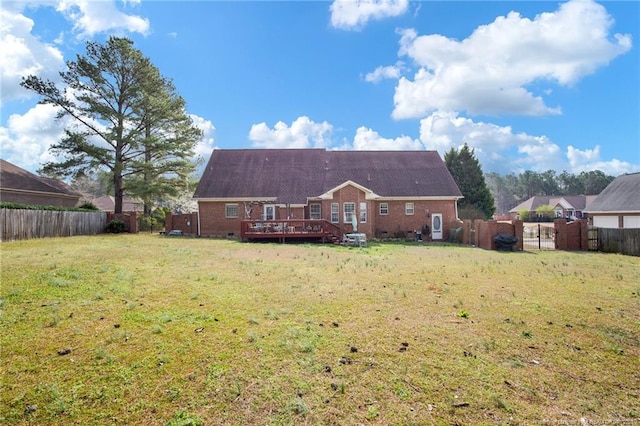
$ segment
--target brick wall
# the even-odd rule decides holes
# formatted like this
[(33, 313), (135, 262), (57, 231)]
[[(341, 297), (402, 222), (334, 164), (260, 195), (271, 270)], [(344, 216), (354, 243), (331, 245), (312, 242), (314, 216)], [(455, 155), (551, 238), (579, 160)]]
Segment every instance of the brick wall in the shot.
[(75, 207), (79, 205), (79, 196), (68, 196), (40, 193), (42, 194), (36, 194), (25, 192), (3, 191), (1, 195), (1, 200), (4, 202), (9, 202), (19, 204), (45, 206), (70, 207)]
[(463, 234), (471, 233), (471, 229), (473, 226), (473, 239), (469, 236), (463, 235), (463, 243), (472, 244), (478, 247), (489, 250), (496, 250), (497, 248), (493, 239), (498, 234), (508, 234), (516, 237), (518, 240), (513, 250), (519, 251), (523, 250), (523, 222), (519, 220), (511, 221), (494, 221), (496, 220), (485, 221), (477, 219), (472, 224), (470, 220), (463, 221)]
[(195, 236), (198, 234), (198, 213), (194, 213), (182, 214), (177, 214), (167, 213), (165, 219), (165, 232), (167, 233), (173, 230), (178, 230), (182, 231), (184, 235), (188, 235)]
[(225, 202), (199, 202), (200, 224), (200, 235), (206, 237), (240, 237), (240, 222), (244, 216), (242, 203), (239, 203), (239, 218), (225, 218)]
[(588, 250), (588, 225), (587, 220), (579, 220), (568, 222), (564, 219), (557, 219), (554, 221), (555, 235), (556, 249), (561, 250)]
[[(349, 185), (334, 192), (332, 200), (309, 201), (321, 204), (321, 218), (331, 222), (331, 205), (337, 202), (339, 213), (339, 223), (336, 223), (344, 234), (353, 232), (352, 222), (344, 223), (344, 212), (343, 208), (345, 202), (355, 202), (356, 215), (360, 220), (361, 203), (366, 204), (367, 216), (365, 224), (358, 220), (358, 232), (365, 233), (370, 238), (393, 237), (397, 234), (414, 237), (413, 231), (421, 231), (425, 224), (431, 228), (432, 213), (442, 213), (443, 235), (443, 240), (447, 240), (452, 224), (456, 219), (455, 201), (414, 201), (414, 215), (406, 215), (405, 210), (406, 201), (385, 201), (388, 205), (388, 215), (380, 215), (380, 201), (367, 200), (365, 192), (353, 186)], [(243, 202), (238, 202), (239, 218), (225, 218), (225, 202), (199, 202), (200, 220), (200, 235), (206, 237), (240, 237), (240, 221), (244, 219), (245, 214)], [(310, 219), (308, 207), (292, 207), (287, 211), (285, 206), (277, 206), (276, 220), (286, 219), (288, 211), (290, 218), (301, 219)], [(254, 205), (251, 214), (251, 219), (261, 219), (264, 209), (264, 205)]]
[(113, 220), (118, 220), (122, 221), (125, 225), (126, 232), (131, 233), (138, 233), (139, 231), (138, 218), (140, 214), (139, 212), (131, 212), (129, 213), (122, 213), (118, 214), (112, 213), (107, 213), (107, 224)]
[[(390, 237), (397, 235), (405, 235), (408, 233), (412, 236), (414, 231), (421, 231), (424, 225), (428, 225), (431, 230), (432, 224), (432, 214), (437, 213), (442, 214), (443, 230), (443, 240), (447, 240), (449, 233), (456, 218), (455, 205), (455, 201), (437, 200), (419, 200), (414, 202), (414, 215), (406, 215), (406, 202), (412, 201), (375, 201), (374, 206), (375, 235), (379, 237), (386, 235)], [(388, 207), (388, 215), (380, 215), (380, 203), (387, 203)], [(424, 236), (427, 240), (431, 237)]]

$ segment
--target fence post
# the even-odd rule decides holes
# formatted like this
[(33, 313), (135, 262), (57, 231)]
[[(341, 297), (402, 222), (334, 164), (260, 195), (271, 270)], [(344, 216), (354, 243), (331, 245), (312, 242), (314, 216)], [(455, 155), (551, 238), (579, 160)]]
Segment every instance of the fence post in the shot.
[(555, 248), (559, 250), (567, 250), (567, 224), (566, 219), (554, 219), (555, 243)]
[(516, 251), (523, 251), (523, 244), (524, 226), (524, 222), (521, 220), (514, 220), (512, 222), (514, 229), (514, 236), (518, 239), (516, 245)]

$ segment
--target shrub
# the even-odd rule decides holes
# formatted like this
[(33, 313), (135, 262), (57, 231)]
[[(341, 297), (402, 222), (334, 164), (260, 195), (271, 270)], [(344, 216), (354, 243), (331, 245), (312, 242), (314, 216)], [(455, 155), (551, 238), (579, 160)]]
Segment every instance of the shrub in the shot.
[(142, 231), (151, 231), (159, 228), (158, 224), (158, 220), (153, 216), (143, 216), (139, 218), (140, 222), (139, 224), (141, 232)]
[(118, 233), (122, 233), (126, 231), (126, 227), (125, 223), (117, 219), (114, 219), (107, 224), (105, 231), (108, 233), (112, 233), (116, 234)]
[(85, 210), (99, 211), (99, 208), (91, 202), (87, 202), (89, 201), (83, 203), (77, 208)]

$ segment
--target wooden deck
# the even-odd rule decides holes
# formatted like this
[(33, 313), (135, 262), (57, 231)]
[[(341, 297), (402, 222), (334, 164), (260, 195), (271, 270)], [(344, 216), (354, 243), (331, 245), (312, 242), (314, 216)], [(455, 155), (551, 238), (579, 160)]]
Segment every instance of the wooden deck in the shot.
[(243, 241), (262, 240), (276, 240), (282, 243), (295, 240), (302, 241), (306, 240), (313, 241), (319, 241), (323, 243), (332, 242), (339, 242), (341, 237), (340, 228), (328, 221), (324, 220), (302, 219), (290, 219), (288, 220), (245, 220), (241, 221), (241, 237)]

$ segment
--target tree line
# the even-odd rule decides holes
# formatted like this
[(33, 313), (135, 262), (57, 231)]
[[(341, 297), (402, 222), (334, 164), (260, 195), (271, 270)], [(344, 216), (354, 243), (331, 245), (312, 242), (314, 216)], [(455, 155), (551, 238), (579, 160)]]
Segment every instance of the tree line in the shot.
[(517, 175), (513, 173), (503, 176), (497, 173), (489, 173), (485, 176), (472, 148), (466, 144), (459, 150), (453, 148), (445, 154), (444, 160), (446, 165), (464, 197), (458, 203), (458, 214), (461, 219), (490, 219), (495, 213), (504, 214), (526, 200), (534, 196), (561, 196), (584, 195), (597, 195), (609, 185), (615, 178), (599, 170), (583, 172), (577, 175), (564, 171), (558, 175), (553, 169), (542, 172), (525, 171)]
[(553, 169), (541, 173), (530, 171), (526, 171), (517, 175), (512, 173), (504, 176), (497, 173), (487, 173), (486, 182), (495, 200), (495, 211), (502, 214), (506, 213), (521, 203), (534, 196), (563, 196), (586, 195), (597, 195), (609, 185), (615, 178), (599, 170), (582, 172), (577, 175), (564, 171), (558, 175)]

